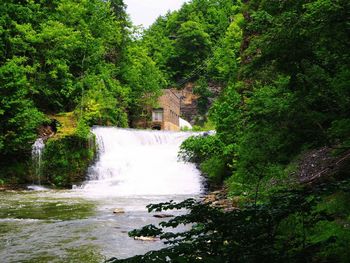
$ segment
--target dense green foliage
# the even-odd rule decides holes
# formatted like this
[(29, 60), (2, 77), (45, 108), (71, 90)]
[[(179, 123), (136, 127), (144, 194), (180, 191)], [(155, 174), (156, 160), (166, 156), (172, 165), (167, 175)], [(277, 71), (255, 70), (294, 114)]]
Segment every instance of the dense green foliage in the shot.
[[(161, 222), (158, 227), (152, 225), (130, 232), (130, 236), (158, 236), (171, 246), (162, 250), (124, 260), (112, 259), (108, 262), (236, 262), (299, 262), (348, 262), (350, 258), (348, 248), (350, 244), (350, 229), (339, 222), (347, 222), (350, 212), (347, 203), (350, 199), (349, 192), (350, 188), (349, 180), (330, 184), (324, 184), (312, 188), (308, 187), (286, 191), (276, 191), (263, 204), (255, 205), (244, 205), (241, 209), (237, 209), (230, 212), (224, 212), (191, 199), (178, 203), (171, 202), (148, 206), (150, 212), (184, 209), (190, 209), (190, 213), (178, 216), (166, 222)], [(175, 233), (170, 230), (183, 224), (192, 226), (189, 231)]]
[[(198, 137), (191, 137), (184, 142), (181, 146), (179, 154), (182, 159), (188, 162), (192, 162), (200, 164), (200, 168), (203, 173), (208, 176), (209, 181), (212, 186), (217, 186), (221, 184), (224, 179), (231, 175), (227, 172), (231, 169), (225, 166), (230, 162), (230, 158), (232, 153), (229, 148), (230, 146), (226, 147), (220, 139), (216, 136), (200, 136)], [(226, 149), (225, 155), (222, 154), (222, 149)]]
[[(209, 112), (209, 118), (216, 125), (216, 135), (191, 137), (181, 145), (180, 155), (185, 161), (196, 162), (212, 184), (224, 183), (229, 189), (229, 194), (239, 196), (242, 203), (238, 209), (228, 214), (190, 200), (178, 205), (171, 203), (150, 206), (150, 211), (183, 208), (191, 209), (191, 213), (160, 224), (162, 228), (173, 227), (183, 223), (194, 224), (189, 231), (182, 233), (165, 232), (161, 229), (152, 226), (130, 233), (134, 236), (146, 235), (159, 236), (172, 246), (163, 250), (118, 262), (340, 262), (348, 262), (350, 256), (346, 249), (349, 245), (348, 181), (340, 182), (343, 178), (349, 179), (350, 103), (350, 72), (349, 57), (350, 29), (348, 19), (350, 4), (344, 0), (259, 1), (255, 0), (241, 2), (212, 0), (193, 0), (183, 6), (180, 10), (159, 18), (144, 34), (142, 42), (170, 82), (181, 86), (186, 81), (195, 81), (196, 93), (203, 95), (199, 103), (203, 112), (211, 95), (207, 88), (210, 80), (221, 84), (224, 90)], [(319, 177), (311, 186), (301, 188), (298, 176), (303, 168), (298, 166), (300, 159), (316, 149), (329, 149), (335, 160), (326, 171), (342, 163), (348, 168), (328, 174), (319, 170), (316, 175), (310, 170), (305, 170), (306, 176)], [(320, 156), (320, 163), (325, 162), (329, 156)]]
[[(346, 15), (350, 4), (346, 1), (337, 1), (319, 0), (317, 1), (289, 1), (282, 3), (267, 1), (250, 1), (241, 9), (246, 19), (244, 23), (239, 22), (243, 30), (242, 48), (238, 51), (238, 46), (231, 45), (231, 50), (240, 56), (241, 63), (235, 65), (236, 70), (229, 73), (227, 87), (210, 111), (211, 120), (215, 123), (217, 132), (216, 139), (211, 138), (191, 139), (182, 146), (182, 153), (189, 156), (194, 155), (200, 163), (209, 161), (213, 165), (203, 165), (213, 169), (217, 166), (217, 160), (225, 161), (225, 165), (220, 165), (230, 177), (229, 182), (232, 191), (256, 191), (256, 186), (264, 182), (268, 185), (271, 179), (287, 177), (293, 167), (293, 162), (299, 155), (307, 150), (325, 146), (348, 149), (350, 132), (349, 119), (350, 97), (349, 90), (349, 26), (346, 21)], [(210, 149), (204, 148), (214, 140), (218, 142)], [(202, 150), (206, 152), (205, 159), (201, 155)]]
[(123, 0), (72, 0), (26, 1), (4, 0), (0, 8), (0, 183), (8, 182), (11, 176), (21, 183), (28, 167), (31, 146), (37, 136), (37, 127), (49, 121), (46, 116), (69, 111), (75, 115), (78, 126), (73, 133), (48, 141), (44, 155), (43, 172), (46, 182), (60, 186), (66, 186), (80, 180), (93, 156), (89, 143), (89, 126), (97, 124), (126, 127), (139, 118), (145, 117), (163, 88), (172, 85), (180, 87), (187, 82), (194, 82), (194, 92), (199, 95), (198, 106), (200, 113), (205, 115), (214, 96), (208, 86), (213, 82), (224, 90), (209, 111), (209, 120), (215, 124), (216, 135), (191, 137), (181, 147), (180, 155), (184, 160), (198, 163), (212, 185), (226, 184), (229, 194), (239, 196), (242, 203), (237, 210), (227, 213), (190, 200), (180, 204), (169, 203), (151, 206), (149, 210), (165, 210), (173, 208), (188, 208), (192, 213), (177, 217), (161, 225), (167, 227), (194, 223), (193, 227), (186, 233), (166, 233), (154, 226), (135, 232), (131, 235), (159, 235), (173, 246), (166, 249), (123, 261), (136, 262), (156, 260), (163, 263), (169, 258), (175, 262), (349, 262), (349, 230), (349, 168), (331, 175), (324, 185), (317, 182), (307, 187), (301, 187), (297, 176), (299, 159), (312, 150), (325, 148), (340, 159), (326, 169), (349, 161), (350, 133), (350, 29), (349, 18), (350, 2), (346, 0), (299, 0), (273, 1), (191, 0), (179, 10), (158, 18), (152, 26), (141, 34), (129, 23)]
[[(147, 49), (149, 54), (157, 64), (170, 83), (180, 85), (185, 83), (185, 81), (196, 80), (201, 76), (205, 77), (207, 72), (212, 72), (211, 79), (226, 82), (225, 74), (234, 69), (229, 66), (232, 65), (231, 59), (234, 55), (235, 51), (229, 50), (231, 46), (241, 42), (236, 37), (241, 31), (234, 26), (241, 19), (233, 16), (238, 12), (236, 1), (226, 0), (194, 0), (186, 4), (179, 10), (158, 18), (156, 22), (148, 29), (144, 32), (141, 43)], [(220, 61), (219, 65), (213, 61)], [(225, 61), (230, 61), (226, 65)]]
[(87, 170), (95, 154), (95, 137), (89, 132), (89, 128), (82, 127), (78, 127), (74, 134), (60, 138), (49, 140), (45, 146), (42, 158), (43, 161), (40, 173), (41, 175), (41, 182), (50, 185), (60, 187), (72, 187), (73, 184), (78, 184), (84, 181), (86, 176)]
[(44, 116), (35, 107), (33, 102), (28, 98), (29, 92), (28, 88), (26, 85), (27, 79), (26, 75), (29, 69), (24, 64), (26, 59), (22, 58), (14, 58), (14, 59), (5, 63), (0, 69), (0, 82), (1, 87), (0, 92), (1, 97), (0, 112), (0, 150), (2, 156), (21, 157), (21, 155), (28, 153), (29, 147), (28, 146), (28, 142), (32, 142), (36, 137), (34, 132), (37, 126), (44, 121)]
[(115, 125), (127, 128), (132, 120), (141, 116), (143, 107), (151, 107), (165, 85), (163, 75), (157, 66), (142, 47), (135, 45), (132, 26), (128, 19), (123, 1), (119, 0), (102, 1), (98, 0), (87, 1), (82, 0), (24, 1), (4, 0), (0, 7), (0, 165), (0, 178), (23, 175), (6, 170), (8, 166), (13, 172), (29, 160), (31, 147), (37, 136), (37, 128), (49, 120), (44, 116), (62, 112), (75, 111), (77, 116), (88, 125)]
[[(194, 0), (185, 3), (181, 9), (167, 14), (158, 18), (156, 21), (149, 29), (145, 30), (139, 43), (146, 49), (150, 57), (156, 62), (168, 84), (179, 89), (183, 88), (187, 84), (194, 84), (193, 94), (199, 95), (197, 102), (197, 108), (198, 112), (193, 114), (197, 115), (194, 120), (196, 125), (203, 126), (207, 118), (207, 112), (213, 101), (217, 98), (218, 94), (223, 87), (235, 80), (238, 69), (240, 47), (242, 39), (242, 31), (241, 26), (244, 20), (243, 16), (240, 12), (240, 1), (224, 0)], [(215, 93), (212, 87), (216, 87)]]

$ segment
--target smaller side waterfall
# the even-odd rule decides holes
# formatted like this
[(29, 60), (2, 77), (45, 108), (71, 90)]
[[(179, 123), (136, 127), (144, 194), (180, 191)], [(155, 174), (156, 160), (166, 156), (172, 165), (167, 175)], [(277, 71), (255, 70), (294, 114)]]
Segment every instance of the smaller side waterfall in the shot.
[(37, 180), (37, 184), (40, 185), (41, 185), (41, 178), (42, 154), (45, 146), (44, 142), (42, 138), (40, 138), (36, 140), (32, 147), (32, 160), (36, 178)]
[(192, 130), (193, 127), (192, 126), (189, 122), (184, 119), (180, 118), (179, 117), (180, 128), (186, 130), (186, 129), (191, 130)]

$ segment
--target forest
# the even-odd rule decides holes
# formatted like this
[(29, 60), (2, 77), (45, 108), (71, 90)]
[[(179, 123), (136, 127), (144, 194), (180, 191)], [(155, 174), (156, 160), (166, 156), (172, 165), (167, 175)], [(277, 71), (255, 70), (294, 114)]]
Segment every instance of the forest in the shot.
[[(88, 1), (55, 0), (51, 1), (5, 1), (0, 8), (0, 32), (1, 38), (0, 55), (0, 161), (1, 165), (0, 180), (10, 182), (23, 182), (30, 160), (31, 147), (37, 136), (39, 126), (50, 123), (49, 116), (66, 113), (78, 123), (74, 140), (81, 144), (88, 135), (88, 127), (96, 124), (128, 127), (134, 117), (142, 114), (143, 109), (155, 102), (161, 90), (167, 83), (162, 73), (145, 48), (136, 41), (137, 29), (133, 27), (126, 13), (123, 1), (116, 0), (104, 2), (99, 0)], [(64, 160), (56, 165), (62, 165)], [(77, 158), (72, 158), (77, 162)]]
[[(179, 155), (184, 160), (197, 163), (212, 187), (225, 185), (232, 199), (237, 200), (238, 209), (227, 213), (191, 200), (176, 204), (172, 202), (149, 206), (150, 211), (164, 211), (186, 208), (191, 211), (189, 215), (178, 217), (157, 227), (151, 226), (132, 232), (131, 236), (158, 235), (171, 246), (167, 249), (120, 262), (166, 262), (168, 257), (175, 262), (348, 262), (350, 258), (347, 248), (350, 244), (349, 214), (350, 116), (349, 24), (347, 20), (350, 10), (350, 2), (321, 0), (309, 1), (218, 1), (195, 0), (183, 6), (181, 10), (160, 18), (144, 33), (143, 42), (150, 48), (151, 56), (170, 81), (181, 85), (187, 81), (194, 81), (204, 103), (211, 95), (207, 84), (214, 81), (223, 87), (222, 93), (208, 112), (208, 120), (215, 127), (216, 136), (193, 137), (183, 142)], [(182, 224), (195, 224), (189, 232), (174, 234), (168, 229)]]
[[(147, 29), (134, 27), (126, 12), (126, 7), (122, 0), (54, 0), (22, 1), (6, 0), (0, 7), (0, 183), (23, 182), (30, 158), (31, 147), (37, 136), (39, 126), (50, 123), (50, 116), (68, 114), (77, 121), (73, 137), (68, 140), (76, 147), (87, 144), (90, 126), (97, 125), (132, 127), (133, 120), (148, 113), (144, 110), (152, 107), (163, 89), (170, 87), (182, 88), (188, 83), (193, 83), (204, 120), (199, 126), (215, 129), (215, 135), (190, 137), (181, 146), (179, 156), (183, 161), (196, 163), (208, 181), (211, 189), (225, 188), (237, 209), (227, 212), (191, 199), (178, 203), (172, 202), (150, 205), (149, 211), (163, 211), (186, 208), (190, 214), (176, 217), (157, 226), (152, 225), (130, 232), (130, 236), (158, 236), (169, 244), (167, 248), (124, 260), (112, 259), (108, 262), (350, 262), (350, 256), (350, 108), (350, 2), (346, 0), (191, 0), (180, 9), (161, 16)], [(59, 186), (69, 185), (69, 178), (53, 175), (48, 181)], [(190, 231), (180, 233), (166, 230), (183, 224), (193, 225)], [(85, 152), (72, 157), (79, 168), (81, 156), (91, 160), (91, 153)], [(222, 89), (217, 99), (208, 87), (214, 83)], [(61, 169), (62, 163), (49, 163), (46, 170)], [(61, 150), (53, 140), (51, 154)]]

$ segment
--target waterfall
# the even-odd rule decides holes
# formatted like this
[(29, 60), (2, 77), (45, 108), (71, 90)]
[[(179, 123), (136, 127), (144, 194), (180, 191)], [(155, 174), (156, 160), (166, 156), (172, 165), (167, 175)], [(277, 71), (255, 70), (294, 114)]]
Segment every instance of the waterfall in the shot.
[(177, 154), (181, 143), (194, 133), (180, 132), (154, 131), (136, 130), (105, 127), (95, 127), (92, 132), (96, 135), (96, 139), (98, 146), (98, 157), (96, 163), (89, 168), (88, 177), (89, 180), (82, 186), (82, 190), (93, 195), (113, 196), (168, 195), (193, 195), (198, 194), (202, 191), (202, 186), (200, 173), (193, 164), (181, 162), (178, 159)]
[(192, 130), (193, 127), (192, 126), (189, 122), (184, 119), (183, 120), (180, 116), (179, 121), (180, 127), (181, 129), (185, 129)]
[(42, 157), (42, 153), (44, 149), (45, 145), (43, 140), (42, 138), (38, 138), (32, 146), (32, 157), (33, 165), (35, 173), (35, 176), (37, 180), (37, 184), (40, 185), (41, 185), (41, 173)]

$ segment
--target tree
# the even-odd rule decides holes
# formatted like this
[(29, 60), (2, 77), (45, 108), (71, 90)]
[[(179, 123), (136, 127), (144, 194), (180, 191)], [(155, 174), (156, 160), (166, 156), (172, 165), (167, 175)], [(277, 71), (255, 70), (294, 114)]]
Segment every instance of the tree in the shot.
[(175, 75), (178, 79), (182, 77), (186, 77), (186, 74), (188, 74), (199, 65), (206, 59), (209, 53), (211, 45), (209, 34), (205, 32), (203, 26), (197, 22), (193, 21), (187, 21), (182, 24), (176, 34), (175, 47), (176, 54), (172, 61), (175, 65), (173, 67), (178, 73)]
[(148, 109), (156, 105), (157, 99), (161, 93), (161, 89), (165, 86), (165, 81), (161, 72), (152, 59), (147, 54), (146, 50), (140, 46), (132, 45), (127, 48), (124, 64), (122, 68), (122, 75), (125, 82), (129, 86), (131, 91), (130, 96), (130, 117), (131, 121), (138, 120), (142, 115), (147, 114)]
[(22, 57), (14, 57), (13, 59), (9, 60), (0, 67), (0, 153), (1, 159), (5, 158), (12, 159), (20, 159), (29, 155), (31, 150), (31, 147), (36, 138), (36, 128), (45, 120), (44, 115), (35, 108), (34, 104), (30, 99), (30, 87), (27, 75), (32, 69), (29, 67), (25, 66), (26, 58)]

